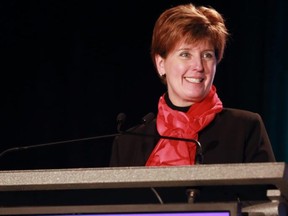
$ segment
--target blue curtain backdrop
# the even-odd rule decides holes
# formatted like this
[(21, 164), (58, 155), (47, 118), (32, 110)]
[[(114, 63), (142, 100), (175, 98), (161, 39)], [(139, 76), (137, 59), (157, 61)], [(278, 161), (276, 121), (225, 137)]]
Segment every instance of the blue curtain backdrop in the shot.
[[(2, 105), (3, 110), (1, 120), (3, 134), (0, 148), (0, 152), (13, 147), (32, 145), (116, 133), (116, 115), (123, 111), (128, 115), (126, 127), (138, 123), (143, 116), (150, 112), (156, 113), (158, 100), (165, 90), (156, 75), (149, 54), (151, 36), (154, 23), (161, 12), (170, 6), (190, 2), (177, 0), (137, 1), (43, 0), (39, 1), (27, 0), (6, 0), (0, 2), (0, 34)], [(250, 110), (259, 113), (263, 118), (273, 146), (277, 160), (288, 162), (288, 74), (288, 36), (287, 32), (288, 12), (288, 4), (286, 0), (223, 1), (219, 0), (196, 0), (192, 3), (215, 7), (224, 16), (231, 34), (223, 60), (218, 66), (215, 82), (219, 95), (225, 106)], [(6, 153), (0, 157), (0, 169), (18, 169), (72, 167), (107, 167), (111, 148), (112, 139), (104, 139), (51, 145), (47, 147), (23, 149)]]
[(267, 128), (273, 142), (274, 150), (278, 160), (288, 162), (288, 56), (287, 52), (288, 48), (288, 31), (287, 27), (288, 15), (288, 2), (279, 0), (269, 4), (266, 20), (267, 20), (267, 30), (265, 36), (265, 55), (264, 64), (265, 70), (263, 90), (263, 105), (264, 109), (263, 114), (265, 116), (267, 123)]

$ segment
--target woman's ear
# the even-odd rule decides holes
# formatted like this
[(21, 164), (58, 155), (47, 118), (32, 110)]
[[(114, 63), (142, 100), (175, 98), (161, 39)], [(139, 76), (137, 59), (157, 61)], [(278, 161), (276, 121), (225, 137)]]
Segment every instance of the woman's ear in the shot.
[(159, 55), (155, 55), (155, 61), (158, 73), (160, 74), (158, 75), (162, 77), (166, 74), (164, 64), (164, 59)]

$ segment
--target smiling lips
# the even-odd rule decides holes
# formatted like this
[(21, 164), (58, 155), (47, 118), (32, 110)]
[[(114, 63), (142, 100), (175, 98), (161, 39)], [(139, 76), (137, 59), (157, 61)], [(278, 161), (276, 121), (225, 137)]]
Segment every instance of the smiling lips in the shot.
[(185, 79), (186, 80), (191, 83), (200, 83), (204, 81), (204, 78), (196, 78), (188, 77), (184, 77)]

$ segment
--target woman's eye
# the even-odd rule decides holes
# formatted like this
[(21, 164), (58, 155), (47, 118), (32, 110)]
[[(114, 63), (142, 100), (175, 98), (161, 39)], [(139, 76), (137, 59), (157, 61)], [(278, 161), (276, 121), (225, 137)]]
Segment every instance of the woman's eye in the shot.
[(203, 53), (203, 58), (206, 59), (211, 59), (215, 57), (215, 56), (214, 52), (207, 52)]
[(180, 56), (183, 57), (189, 57), (191, 55), (187, 52), (183, 52), (185, 53), (181, 53)]

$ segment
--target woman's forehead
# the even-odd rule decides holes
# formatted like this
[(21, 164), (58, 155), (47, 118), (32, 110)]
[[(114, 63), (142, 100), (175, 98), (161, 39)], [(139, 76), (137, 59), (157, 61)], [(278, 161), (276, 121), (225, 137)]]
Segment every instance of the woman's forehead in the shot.
[(198, 40), (190, 40), (186, 38), (183, 38), (175, 44), (174, 50), (177, 49), (186, 48), (190, 47), (191, 48), (195, 47), (200, 47), (208, 49), (214, 49), (214, 47), (210, 39), (209, 38), (205, 38)]

